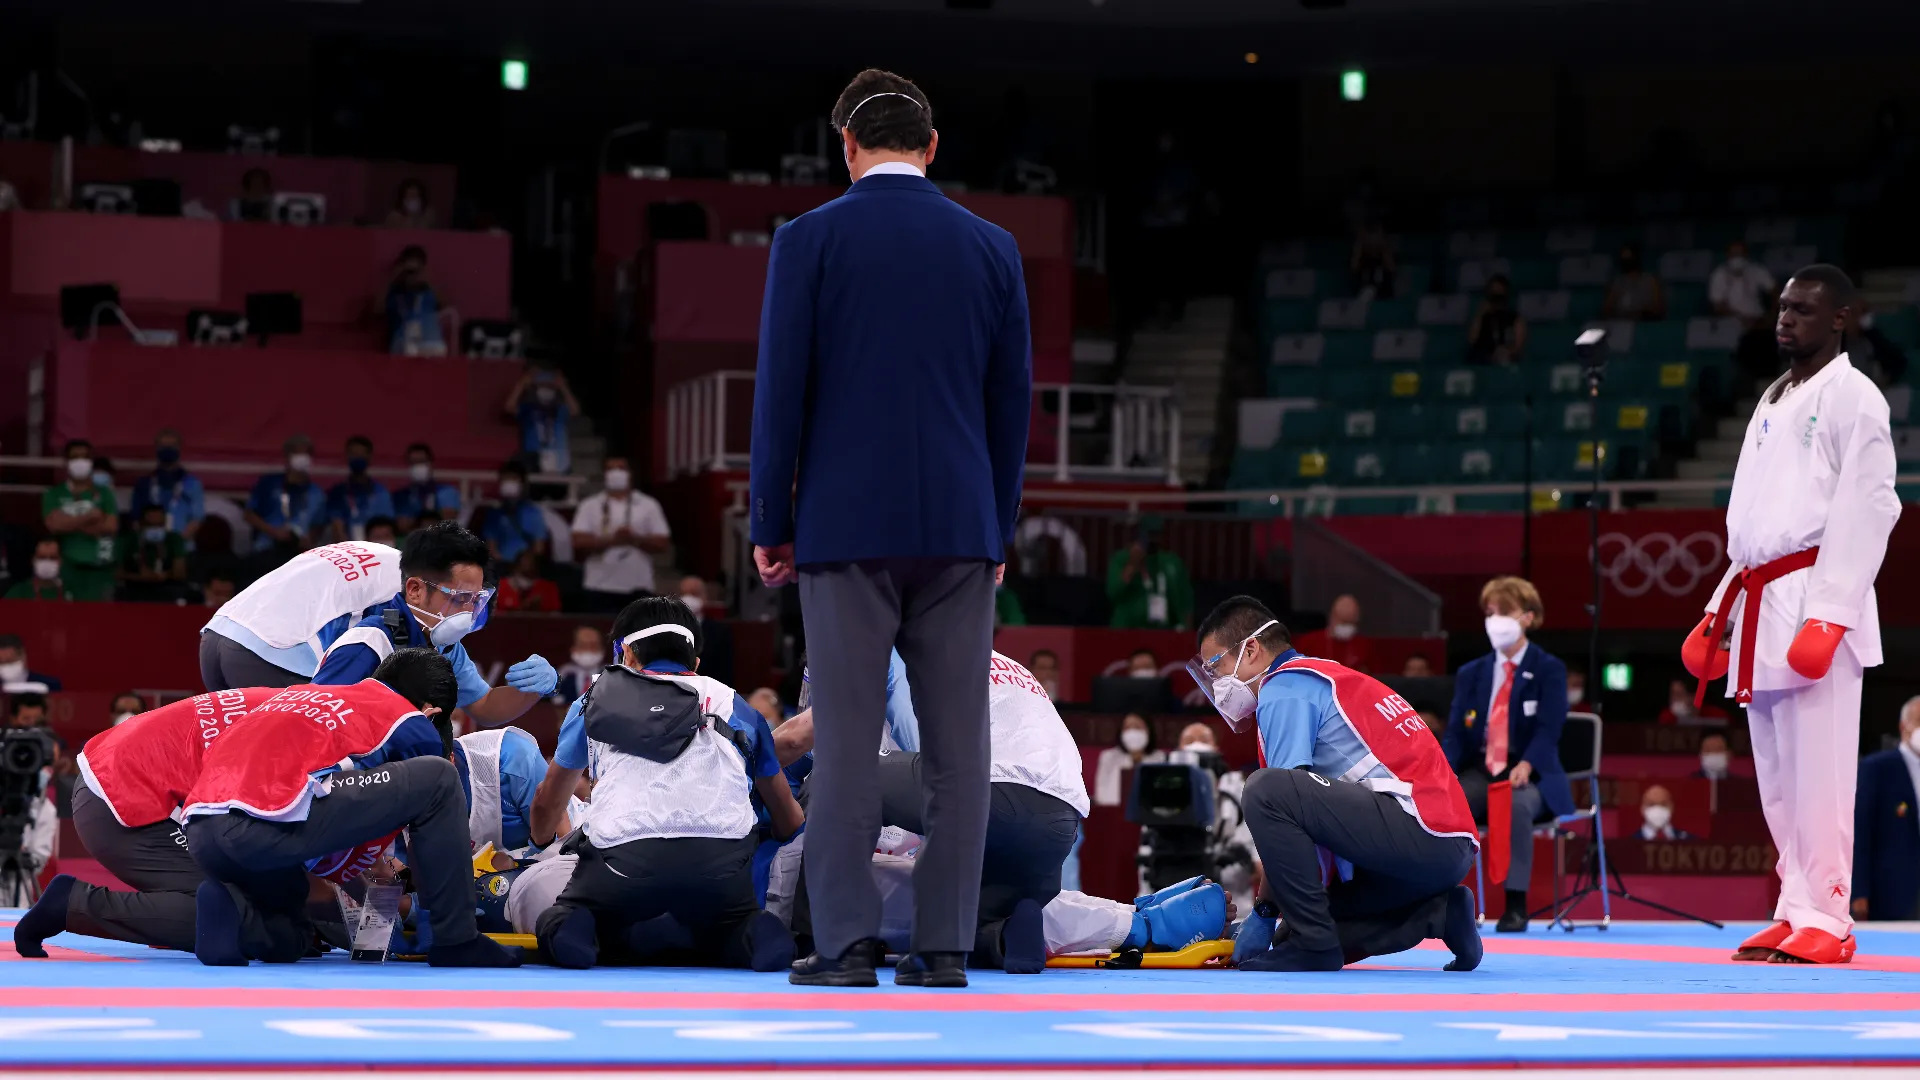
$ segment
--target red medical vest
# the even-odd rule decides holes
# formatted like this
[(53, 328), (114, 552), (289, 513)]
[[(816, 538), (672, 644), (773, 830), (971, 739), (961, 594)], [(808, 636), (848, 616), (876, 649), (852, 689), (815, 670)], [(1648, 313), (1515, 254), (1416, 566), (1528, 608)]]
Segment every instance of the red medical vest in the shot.
[(140, 714), (90, 738), (76, 762), (92, 788), (105, 800), (121, 825), (134, 829), (174, 817), (200, 773), (204, 753), (234, 722), (282, 691), (278, 688), (244, 688), (198, 695)]
[(408, 719), (419, 715), (419, 709), (380, 682), (370, 679), (347, 686), (298, 685), (278, 692), (206, 750), (198, 777), (184, 802), (188, 814), (238, 809), (260, 818), (279, 819), (304, 809), (311, 774), (374, 752)]

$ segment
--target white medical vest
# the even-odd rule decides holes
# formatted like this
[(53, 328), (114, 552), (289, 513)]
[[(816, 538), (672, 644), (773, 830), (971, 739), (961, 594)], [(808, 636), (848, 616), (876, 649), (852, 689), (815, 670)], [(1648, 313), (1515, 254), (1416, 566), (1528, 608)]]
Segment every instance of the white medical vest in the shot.
[(402, 587), (398, 549), (358, 540), (314, 548), (302, 553), (261, 578), (224, 604), (204, 628), (218, 629), (217, 620), (228, 619), (277, 650), (304, 644), (310, 645), (316, 658), (324, 654), (327, 644), (316, 637), (327, 624), (344, 615), (357, 615), (367, 608), (390, 600)]
[(651, 672), (651, 676), (671, 680), (698, 693), (707, 721), (677, 758), (664, 763), (625, 753), (588, 737), (588, 775), (594, 779), (592, 810), (586, 823), (586, 834), (595, 847), (603, 849), (634, 840), (696, 837), (738, 839), (750, 835), (758, 822), (751, 804), (751, 784), (743, 756), (733, 742), (727, 718), (732, 715), (737, 694), (731, 687), (708, 677)]

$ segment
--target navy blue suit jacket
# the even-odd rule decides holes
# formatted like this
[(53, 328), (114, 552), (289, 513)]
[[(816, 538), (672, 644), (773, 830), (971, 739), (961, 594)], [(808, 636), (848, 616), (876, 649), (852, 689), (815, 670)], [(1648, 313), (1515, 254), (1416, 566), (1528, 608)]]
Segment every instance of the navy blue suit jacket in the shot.
[(812, 564), (895, 557), (944, 557), (1004, 561), (1020, 501), (1030, 413), (1031, 349), (1027, 299), (1019, 251), (1010, 233), (977, 217), (920, 176), (887, 174), (862, 178), (840, 197), (781, 226), (773, 239), (761, 321), (751, 444), (751, 540), (761, 546), (794, 543), (797, 563)]
[(1903, 757), (1897, 749), (1874, 753), (1861, 759), (1855, 803), (1853, 897), (1868, 900), (1868, 918), (1878, 920), (1907, 920), (1920, 918), (1920, 804)]
[[(1544, 803), (1558, 816), (1575, 810), (1571, 789), (1558, 755), (1558, 744), (1568, 711), (1566, 667), (1562, 661), (1530, 641), (1508, 690), (1509, 765), (1523, 759), (1530, 764)], [(1495, 654), (1491, 653), (1469, 662), (1456, 673), (1454, 698), (1442, 745), (1450, 764), (1457, 772), (1485, 761), (1485, 734), (1495, 672)]]

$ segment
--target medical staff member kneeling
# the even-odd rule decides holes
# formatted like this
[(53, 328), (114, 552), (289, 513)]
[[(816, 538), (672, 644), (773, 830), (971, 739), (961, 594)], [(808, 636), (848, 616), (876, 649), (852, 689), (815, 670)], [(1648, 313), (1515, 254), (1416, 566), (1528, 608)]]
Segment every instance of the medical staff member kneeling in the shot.
[(697, 674), (699, 622), (677, 597), (646, 597), (626, 606), (612, 628), (621, 664), (606, 669), (563, 721), (554, 761), (536, 796), (534, 840), (547, 841), (583, 769), (596, 781), (583, 841), (566, 845), (580, 856), (567, 887), (538, 921), (536, 933), (543, 954), (559, 967), (587, 968), (599, 961), (646, 962), (656, 943), (628, 932), (660, 915), (670, 915), (690, 935), (696, 951), (717, 965), (782, 971), (792, 963), (795, 945), (786, 927), (756, 902), (752, 862), (759, 840), (754, 795), (765, 800), (777, 837), (796, 833), (803, 817), (779, 765), (766, 721), (729, 686)]
[(350, 684), (364, 679), (398, 647), (432, 647), (452, 663), (459, 687), (456, 703), (482, 729), (511, 723), (554, 689), (558, 676), (550, 662), (535, 654), (507, 669), (507, 687), (489, 687), (460, 641), (485, 625), (493, 590), (485, 586), (485, 565), (490, 555), (486, 541), (453, 522), (441, 522), (409, 534), (398, 560), (399, 582), (331, 643), (312, 681), (322, 685)]
[[(1262, 767), (1245, 784), (1245, 820), (1264, 867), (1265, 889), (1237, 939), (1236, 964), (1244, 970), (1334, 970), (1368, 956), (1400, 952), (1430, 938), (1440, 938), (1456, 955), (1448, 970), (1472, 970), (1482, 956), (1471, 891), (1458, 884), (1472, 866), (1478, 840), (1466, 799), (1433, 734), (1406, 701), (1379, 681), (1329, 661), (1307, 658), (1293, 650), (1287, 629), (1256, 599), (1239, 595), (1216, 606), (1198, 631), (1200, 651), (1188, 670), (1236, 732), (1256, 724)], [(1330, 883), (1322, 869), (1319, 848), (1336, 857)]]

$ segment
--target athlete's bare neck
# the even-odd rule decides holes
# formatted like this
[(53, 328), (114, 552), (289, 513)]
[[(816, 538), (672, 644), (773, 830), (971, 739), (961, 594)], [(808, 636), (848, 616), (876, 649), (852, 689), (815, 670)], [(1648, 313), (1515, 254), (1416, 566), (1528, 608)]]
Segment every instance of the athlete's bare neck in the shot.
[(1780, 382), (1771, 398), (1769, 403), (1775, 403), (1789, 390), (1805, 382), (1817, 374), (1840, 355), (1838, 342), (1808, 358), (1791, 360), (1786, 379)]

